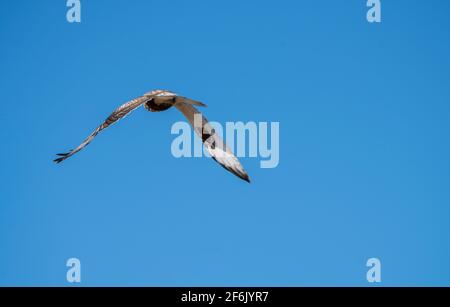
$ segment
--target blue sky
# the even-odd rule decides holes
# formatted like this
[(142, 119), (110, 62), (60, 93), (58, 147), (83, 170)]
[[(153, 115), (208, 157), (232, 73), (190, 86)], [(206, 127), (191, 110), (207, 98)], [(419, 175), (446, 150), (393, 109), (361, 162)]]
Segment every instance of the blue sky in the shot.
[[(365, 261), (375, 256), (382, 261), (382, 285), (450, 285), (450, 135), (450, 58), (449, 1), (382, 1), (382, 24), (367, 23), (365, 0), (251, 1), (168, 1), (82, 0), (82, 24), (67, 23), (65, 1), (0, 1), (0, 91), (2, 96), (0, 169), (0, 285), (66, 285), (66, 260), (76, 256), (82, 263), (82, 285), (217, 286), (293, 286), (350, 285), (367, 286)], [(140, 110), (96, 138), (88, 148), (61, 165), (53, 165), (54, 154), (77, 146), (116, 106), (147, 91), (163, 87), (209, 104), (204, 113), (213, 121), (280, 121), (280, 165), (274, 169), (260, 169), (258, 159), (241, 159), (254, 181), (249, 186), (207, 159), (176, 159), (170, 154), (172, 124), (184, 118), (175, 110), (153, 114)]]

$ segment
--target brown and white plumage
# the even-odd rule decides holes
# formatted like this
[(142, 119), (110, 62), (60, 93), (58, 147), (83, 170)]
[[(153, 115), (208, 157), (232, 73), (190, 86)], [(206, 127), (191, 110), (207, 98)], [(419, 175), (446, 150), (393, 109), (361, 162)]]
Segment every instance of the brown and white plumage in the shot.
[[(128, 102), (118, 108), (81, 144), (75, 149), (67, 153), (58, 154), (58, 158), (53, 161), (56, 163), (60, 163), (80, 151), (90, 143), (100, 132), (126, 116), (133, 111), (143, 105), (148, 110), (154, 112), (164, 111), (174, 106), (187, 118), (197, 135), (201, 138), (206, 149), (213, 159), (226, 169), (249, 183), (250, 181), (249, 177), (239, 161), (221, 138), (215, 132), (205, 117), (193, 106), (207, 106), (202, 103), (176, 94), (166, 90), (155, 90)], [(197, 124), (196, 118), (200, 119)]]
[(88, 145), (98, 134), (100, 132), (124, 117), (147, 101), (147, 100), (144, 96), (132, 100), (126, 103), (118, 108), (105, 120), (103, 124), (98, 127), (91, 135), (89, 135), (87, 139), (75, 149), (71, 150), (70, 152), (61, 154), (56, 154), (60, 157), (56, 159), (53, 162), (60, 163), (78, 152)]
[[(195, 133), (201, 138), (206, 149), (213, 159), (226, 169), (246, 181), (251, 182), (248, 175), (238, 160), (220, 136), (217, 135), (205, 117), (191, 104), (176, 104), (175, 107), (184, 114), (194, 129)], [(199, 120), (197, 125), (195, 116), (198, 116)]]

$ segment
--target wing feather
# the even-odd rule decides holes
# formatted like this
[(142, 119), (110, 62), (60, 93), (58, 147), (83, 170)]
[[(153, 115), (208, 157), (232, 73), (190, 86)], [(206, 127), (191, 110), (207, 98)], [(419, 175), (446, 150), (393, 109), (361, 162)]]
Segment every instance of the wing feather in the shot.
[(58, 158), (53, 161), (56, 163), (60, 163), (83, 149), (85, 147), (103, 130), (107, 128), (113, 124), (127, 116), (130, 113), (146, 102), (150, 99), (148, 96), (142, 96), (128, 102), (124, 104), (118, 108), (106, 119), (102, 125), (101, 125), (82, 142), (77, 148), (72, 150), (67, 153), (57, 154)]
[[(223, 167), (232, 173), (244, 180), (250, 183), (250, 178), (236, 157), (225, 143), (221, 137), (217, 135), (212, 127), (202, 113), (195, 108), (192, 104), (186, 103), (179, 103), (174, 106), (186, 117), (196, 133), (202, 140), (205, 147), (213, 159)], [(197, 118), (201, 119), (201, 121), (195, 119)]]

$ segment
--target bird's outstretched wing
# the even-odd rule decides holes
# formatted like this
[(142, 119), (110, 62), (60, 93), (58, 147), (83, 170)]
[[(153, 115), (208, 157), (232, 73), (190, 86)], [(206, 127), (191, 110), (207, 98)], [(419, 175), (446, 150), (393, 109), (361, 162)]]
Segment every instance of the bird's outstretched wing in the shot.
[(55, 163), (60, 163), (78, 152), (88, 145), (97, 135), (98, 133), (107, 128), (111, 125), (123, 118), (133, 111), (146, 102), (150, 99), (148, 96), (143, 96), (132, 100), (124, 104), (118, 108), (105, 120), (103, 124), (98, 127), (86, 140), (75, 149), (67, 153), (58, 154), (59, 158), (54, 160)]
[(178, 103), (174, 105), (178, 110), (182, 112), (189, 122), (198, 136), (202, 139), (204, 145), (211, 157), (223, 167), (247, 182), (250, 182), (250, 178), (236, 157), (225, 143), (221, 137), (217, 135), (207, 120), (202, 114), (202, 113), (189, 103)]

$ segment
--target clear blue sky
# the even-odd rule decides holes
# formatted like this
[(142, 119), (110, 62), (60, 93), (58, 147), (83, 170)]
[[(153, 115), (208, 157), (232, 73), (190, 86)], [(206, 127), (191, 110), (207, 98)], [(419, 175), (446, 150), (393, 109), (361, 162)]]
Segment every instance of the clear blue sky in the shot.
[[(67, 23), (65, 1), (0, 1), (0, 88), (2, 109), (0, 113), (0, 285), (66, 285), (66, 259), (78, 257), (82, 264), (82, 285), (225, 286), (366, 285), (366, 259), (377, 256), (382, 262), (382, 285), (450, 285), (450, 118), (450, 4), (448, 0), (420, 1), (382, 1), (382, 24), (367, 23), (365, 0), (323, 1), (168, 1), (82, 0), (82, 24)], [(242, 159), (253, 180), (250, 185), (232, 176), (208, 159), (175, 159), (170, 152), (172, 124), (184, 118), (175, 110), (153, 115), (142, 109), (103, 133), (85, 150), (61, 165), (53, 165), (54, 154), (77, 146), (116, 106), (155, 88), (166, 88), (207, 103), (206, 115), (214, 121), (280, 121), (280, 166), (270, 170), (259, 168), (259, 159)]]

